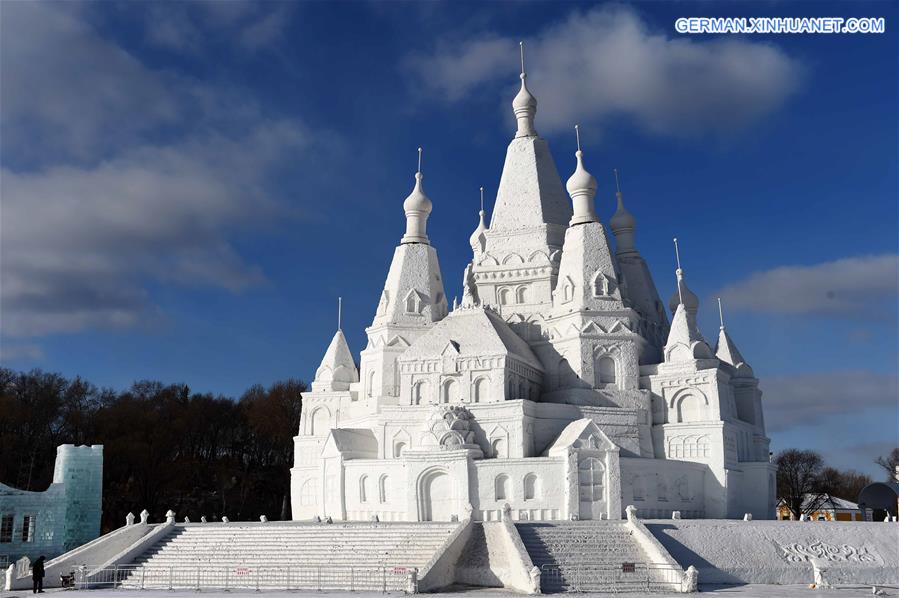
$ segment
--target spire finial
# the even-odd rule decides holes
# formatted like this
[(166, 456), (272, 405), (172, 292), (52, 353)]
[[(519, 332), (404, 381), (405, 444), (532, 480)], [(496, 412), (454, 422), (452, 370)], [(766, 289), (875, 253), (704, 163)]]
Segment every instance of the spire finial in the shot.
[(580, 138), (579, 131), (579, 125), (577, 124), (576, 123), (575, 127), (577, 143), (577, 151), (580, 152), (581, 150)]
[(520, 40), (520, 49), (521, 71), (521, 76), (523, 79), (526, 75), (525, 69), (524, 48), (524, 42)]
[(480, 186), (480, 209), (482, 213), (484, 209), (484, 188)]
[(614, 174), (616, 183), (616, 191), (619, 195), (621, 193), (619, 177), (618, 169), (616, 168), (614, 169), (613, 170)]
[(342, 297), (338, 297), (338, 318), (337, 327), (338, 331), (342, 330)]
[(422, 152), (422, 148), (418, 146), (418, 162), (417, 173), (421, 173)]
[(676, 237), (673, 240), (675, 248), (677, 268), (676, 272), (677, 280), (677, 286), (679, 301), (680, 304), (683, 305), (683, 294), (681, 286), (682, 272), (680, 260), (679, 251), (678, 241)]
[(534, 125), (534, 118), (536, 113), (537, 101), (527, 88), (526, 83), (527, 76), (525, 71), (524, 56), (524, 44), (522, 40), (520, 44), (521, 72), (520, 75), (521, 84), (520, 89), (513, 101), (512, 106), (517, 122), (517, 131), (515, 137), (532, 137), (537, 135)]
[(717, 297), (718, 309), (719, 311), (720, 329), (724, 331), (725, 327), (723, 316), (723, 313), (722, 302), (720, 297)]

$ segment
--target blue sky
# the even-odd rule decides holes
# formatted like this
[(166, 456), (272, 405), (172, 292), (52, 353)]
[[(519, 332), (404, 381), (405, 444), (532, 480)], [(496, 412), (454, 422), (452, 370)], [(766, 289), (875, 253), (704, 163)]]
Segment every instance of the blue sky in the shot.
[[(344, 327), (354, 352), (361, 350), (393, 250), (404, 230), (401, 203), (412, 187), (417, 146), (424, 147), (424, 186), (435, 205), (428, 230), (439, 255), (449, 295), (460, 293), (462, 271), (470, 256), (467, 239), (476, 224), (479, 186), (486, 187), (488, 214), (513, 126), (510, 104), (517, 85), (517, 40), (526, 40), (530, 89), (538, 99), (537, 130), (548, 139), (563, 179), (574, 169), (574, 123), (581, 123), (587, 167), (599, 178), (598, 211), (605, 219), (614, 211), (612, 169), (620, 169), (626, 202), (638, 221), (637, 242), (666, 298), (674, 291), (672, 236), (679, 236), (688, 283), (703, 300), (699, 318), (708, 339), (718, 334), (714, 296), (724, 296), (728, 329), (761, 379), (773, 449), (797, 446), (819, 449), (835, 464), (874, 473), (872, 458), (899, 444), (897, 300), (898, 110), (896, 3), (453, 3), (245, 3), (0, 3), (2, 148), (0, 267), (3, 366), (22, 369), (41, 368), (119, 388), (144, 377), (189, 384), (193, 389), (237, 396), (250, 385), (291, 377), (310, 379), (335, 328), (337, 295), (344, 296)], [(674, 32), (674, 20), (682, 16), (885, 16), (887, 32), (881, 35), (682, 36)]]

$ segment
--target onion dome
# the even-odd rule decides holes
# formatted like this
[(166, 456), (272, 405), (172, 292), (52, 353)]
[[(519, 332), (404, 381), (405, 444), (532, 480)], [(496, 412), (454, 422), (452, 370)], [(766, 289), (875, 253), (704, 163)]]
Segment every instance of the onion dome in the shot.
[(432, 203), (422, 189), (421, 156), (421, 148), (419, 148), (419, 168), (415, 175), (415, 185), (412, 191), (403, 202), (403, 208), (406, 215), (407, 225), (405, 235), (401, 238), (401, 243), (429, 243), (426, 231), (427, 219), (432, 210)]
[(684, 279), (684, 273), (682, 269), (678, 268), (676, 273), (679, 290), (676, 290), (669, 301), (669, 307), (672, 313), (675, 313), (679, 304), (683, 303), (687, 312), (694, 314), (698, 311), (699, 305), (699, 299), (687, 286)]
[(597, 180), (583, 166), (583, 153), (580, 148), (579, 133), (579, 127), (575, 125), (578, 141), (578, 149), (575, 154), (577, 163), (575, 171), (567, 181), (566, 188), (573, 201), (573, 214), (570, 225), (599, 221), (594, 208), (594, 199), (597, 189)]
[(536, 136), (537, 134), (534, 128), (534, 118), (536, 113), (537, 101), (535, 97), (531, 94), (526, 85), (526, 76), (524, 65), (524, 55), (523, 42), (520, 42), (521, 54), (521, 74), (520, 72), (521, 86), (519, 92), (515, 97), (512, 104), (514, 114), (518, 125), (516, 137)]

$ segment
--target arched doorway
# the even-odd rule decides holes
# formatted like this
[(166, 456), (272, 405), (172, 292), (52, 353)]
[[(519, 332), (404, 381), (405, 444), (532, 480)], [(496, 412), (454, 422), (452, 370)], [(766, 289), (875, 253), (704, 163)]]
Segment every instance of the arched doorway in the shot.
[(419, 487), (419, 504), (421, 521), (450, 521), (453, 514), (454, 496), (452, 479), (444, 470), (433, 470), (422, 475)]
[(580, 461), (578, 469), (579, 511), (579, 518), (583, 520), (588, 519), (600, 519), (605, 512), (606, 498), (605, 485), (605, 468), (600, 460), (594, 457), (589, 457)]

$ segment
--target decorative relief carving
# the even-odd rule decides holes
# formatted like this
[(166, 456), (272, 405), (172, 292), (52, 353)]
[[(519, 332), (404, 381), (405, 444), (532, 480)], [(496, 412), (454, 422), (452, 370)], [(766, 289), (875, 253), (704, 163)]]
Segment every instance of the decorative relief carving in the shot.
[(877, 552), (867, 547), (855, 547), (847, 544), (839, 545), (831, 545), (819, 540), (807, 546), (797, 543), (778, 546), (783, 553), (783, 557), (789, 562), (794, 563), (810, 562), (814, 559), (840, 563), (846, 562), (882, 564), (883, 560)]

